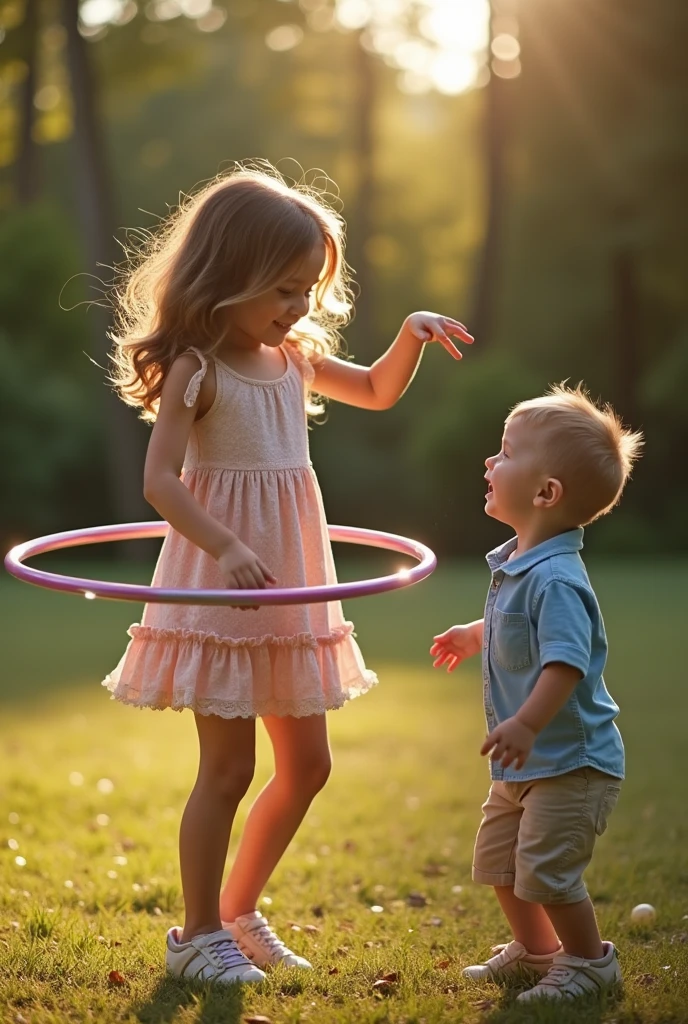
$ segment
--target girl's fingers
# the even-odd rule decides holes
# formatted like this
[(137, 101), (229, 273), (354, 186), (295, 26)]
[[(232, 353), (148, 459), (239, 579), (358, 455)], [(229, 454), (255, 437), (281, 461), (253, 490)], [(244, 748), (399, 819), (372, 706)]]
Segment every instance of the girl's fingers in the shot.
[(457, 656), (452, 656), (449, 661), (447, 668), (448, 673), (451, 673), (458, 666), (459, 660)]
[(265, 579), (268, 584), (272, 583), (273, 584), (277, 582), (277, 579), (268, 567), (258, 558), (258, 565)]
[(458, 321), (446, 320), (445, 323), (447, 332), (458, 337), (467, 344), (473, 344), (474, 338), (467, 330), (464, 325), (460, 324)]
[(449, 338), (446, 336), (438, 335), (438, 340), (454, 359), (458, 361), (458, 360), (462, 359), (462, 354)]

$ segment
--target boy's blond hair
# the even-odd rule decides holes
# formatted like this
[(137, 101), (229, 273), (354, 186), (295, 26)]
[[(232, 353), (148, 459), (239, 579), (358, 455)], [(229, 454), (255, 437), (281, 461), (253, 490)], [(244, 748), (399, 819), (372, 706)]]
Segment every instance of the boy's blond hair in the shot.
[(539, 429), (538, 442), (542, 447), (546, 471), (560, 480), (564, 488), (564, 501), (577, 525), (584, 526), (610, 511), (619, 500), (644, 441), (642, 433), (627, 430), (610, 404), (600, 406), (594, 402), (582, 384), (573, 389), (562, 383), (552, 386), (545, 395), (519, 403), (511, 411), (505, 423), (517, 419)]

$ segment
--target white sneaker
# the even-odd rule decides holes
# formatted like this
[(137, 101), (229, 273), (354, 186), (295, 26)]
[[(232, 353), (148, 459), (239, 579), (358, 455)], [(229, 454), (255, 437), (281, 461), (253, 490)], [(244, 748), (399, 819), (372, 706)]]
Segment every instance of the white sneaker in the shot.
[(265, 974), (245, 957), (226, 931), (222, 930), (196, 936), (187, 942), (180, 942), (182, 928), (172, 927), (167, 934), (166, 955), (166, 969), (178, 978), (221, 983), (260, 983), (266, 978)]
[(243, 954), (260, 967), (271, 966), (279, 964), (311, 969), (312, 965), (308, 960), (296, 954), (285, 945), (268, 925), (267, 920), (258, 910), (239, 916), (234, 922), (222, 922), (224, 927), (230, 934)]
[(463, 976), (476, 981), (504, 981), (510, 978), (537, 975), (545, 976), (553, 965), (555, 956), (561, 951), (561, 946), (557, 951), (544, 955), (536, 955), (529, 953), (525, 946), (516, 940), (492, 947), (492, 952), (496, 954), (484, 963), (467, 967), (462, 972)]
[(622, 976), (614, 945), (609, 942), (602, 942), (605, 953), (602, 959), (588, 960), (563, 953), (557, 954), (549, 971), (533, 988), (519, 995), (516, 1000), (522, 1002), (539, 998), (573, 998), (593, 994), (598, 995), (604, 988), (621, 984)]

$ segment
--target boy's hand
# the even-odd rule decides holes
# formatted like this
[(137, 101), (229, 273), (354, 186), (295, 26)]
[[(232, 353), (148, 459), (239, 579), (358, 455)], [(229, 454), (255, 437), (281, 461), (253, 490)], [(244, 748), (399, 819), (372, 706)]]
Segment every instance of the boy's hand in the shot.
[(480, 754), (484, 756), (491, 752), (491, 759), (502, 764), (504, 769), (513, 763), (515, 769), (519, 770), (523, 767), (529, 756), (536, 738), (536, 733), (514, 716), (509, 718), (490, 732), (480, 750)]
[(430, 649), (430, 653), (434, 658), (433, 667), (438, 668), (446, 664), (447, 671), (451, 672), (465, 659), (471, 657), (479, 651), (481, 646), (481, 631), (477, 630), (478, 623), (472, 623), (468, 625), (459, 625), (452, 627), (442, 634), (435, 636), (433, 644)]
[(439, 341), (456, 360), (460, 360), (463, 356), (448, 336), (453, 335), (468, 344), (472, 344), (474, 340), (473, 336), (468, 333), (466, 327), (456, 320), (427, 311), (421, 311), (411, 315), (405, 320), (405, 325), (412, 335), (420, 341), (429, 343)]

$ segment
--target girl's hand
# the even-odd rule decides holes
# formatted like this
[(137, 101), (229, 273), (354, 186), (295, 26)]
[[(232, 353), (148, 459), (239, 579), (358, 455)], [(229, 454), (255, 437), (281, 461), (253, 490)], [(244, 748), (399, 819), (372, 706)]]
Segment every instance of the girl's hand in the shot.
[[(277, 582), (276, 578), (255, 553), (238, 539), (234, 538), (224, 549), (218, 557), (217, 561), (225, 583), (228, 589), (262, 589)], [(253, 606), (239, 605), (240, 608), (258, 610), (259, 606)]]
[(427, 311), (421, 311), (410, 315), (405, 322), (405, 326), (416, 339), (423, 342), (440, 342), (456, 360), (462, 359), (462, 354), (450, 339), (449, 335), (454, 336), (471, 345), (475, 339), (468, 333), (464, 325), (454, 319), (446, 317)]
[(444, 633), (434, 637), (434, 641), (429, 653), (434, 657), (433, 667), (438, 668), (446, 664), (447, 671), (451, 672), (465, 659), (471, 657), (480, 650), (481, 640), (476, 628), (476, 623), (468, 625), (459, 625), (452, 627)]
[(537, 734), (514, 715), (506, 720), (489, 734), (482, 746), (480, 752), (483, 756), (491, 752), (491, 759), (502, 764), (504, 769), (513, 763), (516, 770), (522, 769), (529, 756)]

